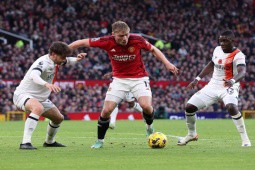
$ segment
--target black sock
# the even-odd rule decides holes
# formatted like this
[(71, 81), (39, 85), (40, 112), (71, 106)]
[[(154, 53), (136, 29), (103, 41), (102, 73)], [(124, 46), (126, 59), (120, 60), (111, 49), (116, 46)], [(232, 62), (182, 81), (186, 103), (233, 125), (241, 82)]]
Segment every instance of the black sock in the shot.
[(108, 131), (110, 120), (110, 118), (102, 118), (101, 115), (98, 121), (98, 139), (104, 139), (107, 129)]
[(143, 112), (143, 117), (146, 123), (146, 124), (151, 125), (153, 123), (154, 117), (154, 109), (152, 113), (153, 114), (145, 114), (147, 113)]

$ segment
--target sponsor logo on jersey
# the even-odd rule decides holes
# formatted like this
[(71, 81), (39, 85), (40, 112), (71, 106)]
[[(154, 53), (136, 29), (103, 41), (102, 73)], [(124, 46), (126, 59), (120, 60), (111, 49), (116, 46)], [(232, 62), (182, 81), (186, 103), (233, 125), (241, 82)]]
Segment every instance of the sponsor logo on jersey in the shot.
[(112, 58), (113, 60), (120, 61), (127, 61), (134, 60), (136, 56), (137, 55), (113, 55)]
[(133, 52), (135, 51), (135, 48), (132, 46), (131, 45), (128, 49), (128, 51), (132, 53)]
[(218, 62), (218, 64), (222, 64), (222, 59), (219, 59)]

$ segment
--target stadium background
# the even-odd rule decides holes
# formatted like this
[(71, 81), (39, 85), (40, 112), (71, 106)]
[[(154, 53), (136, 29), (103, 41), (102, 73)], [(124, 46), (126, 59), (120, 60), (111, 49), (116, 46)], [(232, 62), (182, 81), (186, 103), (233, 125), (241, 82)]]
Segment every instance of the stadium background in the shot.
[[(180, 69), (181, 75), (175, 78), (167, 69), (149, 53), (144, 53), (143, 59), (152, 81), (153, 105), (156, 111), (172, 115), (183, 116), (184, 106), (189, 97), (204, 85), (210, 77), (204, 78), (202, 83), (193, 91), (186, 90), (186, 84), (195, 77), (210, 60), (214, 48), (218, 45), (217, 38), (220, 32), (225, 29), (232, 29), (236, 35), (237, 46), (246, 54), (247, 74), (240, 91), (240, 98), (239, 107), (243, 110), (254, 110), (255, 85), (254, 87), (255, 67), (255, 0), (247, 0), (206, 1), (198, 0), (175, 0), (171, 1), (163, 0), (143, 0), (139, 1), (129, 0), (120, 0), (114, 1), (104, 0), (86, 0), (82, 1), (70, 0), (35, 0), (29, 1), (23, 0), (17, 1), (16, 0), (0, 1), (0, 29), (20, 35), (33, 40), (33, 50), (26, 41), (18, 41), (5, 43), (3, 34), (0, 35), (0, 113), (5, 114), (16, 109), (12, 102), (13, 91), (23, 77), (30, 66), (36, 59), (46, 53), (51, 43), (60, 40), (69, 43), (78, 39), (90, 37), (97, 37), (111, 34), (111, 23), (118, 20), (122, 20), (128, 23), (132, 33), (142, 33), (159, 39), (147, 39), (162, 50), (166, 57)], [(79, 113), (91, 113), (97, 115), (101, 110), (106, 91), (110, 80), (102, 80), (102, 74), (112, 71), (107, 54), (100, 49), (78, 49), (88, 53), (87, 59), (73, 67), (62, 67), (58, 75), (58, 82), (64, 88), (60, 94), (51, 94), (51, 100), (64, 114), (75, 115)], [(229, 117), (220, 100), (219, 103), (201, 111), (210, 112), (211, 116)], [(133, 112), (124, 101), (119, 107), (121, 112)]]

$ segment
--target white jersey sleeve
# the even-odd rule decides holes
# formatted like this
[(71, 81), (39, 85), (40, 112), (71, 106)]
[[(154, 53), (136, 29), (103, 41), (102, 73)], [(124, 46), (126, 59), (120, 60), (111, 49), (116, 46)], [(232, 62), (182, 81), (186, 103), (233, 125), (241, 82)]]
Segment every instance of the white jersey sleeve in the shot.
[(234, 59), (234, 63), (236, 66), (241, 65), (246, 65), (245, 60), (245, 55), (240, 51), (241, 52), (237, 53)]
[(67, 57), (67, 64), (69, 65), (73, 65), (77, 63), (77, 58), (75, 57)]
[(47, 82), (43, 80), (40, 76), (41, 76), (41, 72), (38, 70), (32, 70), (30, 74), (30, 79), (31, 79), (36, 83), (40, 85), (45, 85)]

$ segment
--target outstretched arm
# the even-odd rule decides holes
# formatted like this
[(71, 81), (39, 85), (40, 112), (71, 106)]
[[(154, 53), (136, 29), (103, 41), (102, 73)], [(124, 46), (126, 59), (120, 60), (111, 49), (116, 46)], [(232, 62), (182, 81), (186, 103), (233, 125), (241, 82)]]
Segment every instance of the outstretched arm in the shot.
[(72, 49), (76, 49), (80, 47), (90, 47), (89, 41), (88, 37), (87, 39), (78, 40), (73, 42), (70, 44), (69, 45), (70, 48)]
[(242, 64), (243, 65), (239, 65), (237, 66), (237, 70), (238, 74), (231, 79), (229, 80), (224, 80), (225, 82), (225, 86), (230, 87), (237, 82), (241, 81), (245, 76), (246, 72), (246, 66)]
[(176, 68), (173, 64), (169, 62), (162, 52), (156, 47), (152, 45), (151, 49), (150, 50), (155, 57), (161, 61), (162, 61), (165, 66), (166, 66), (167, 70), (169, 70), (175, 75), (179, 74), (178, 73), (178, 68)]
[(212, 72), (213, 72), (214, 67), (214, 63), (211, 61), (210, 61), (201, 72), (188, 86), (187, 88), (189, 89), (193, 89), (197, 84), (199, 80), (200, 80), (207, 75)]
[(80, 53), (76, 56), (78, 57), (68, 57), (66, 58), (66, 62), (63, 64), (61, 65), (67, 65), (65, 64), (72, 65), (73, 65), (77, 63), (78, 62), (79, 62), (84, 59), (87, 54), (88, 53)]

